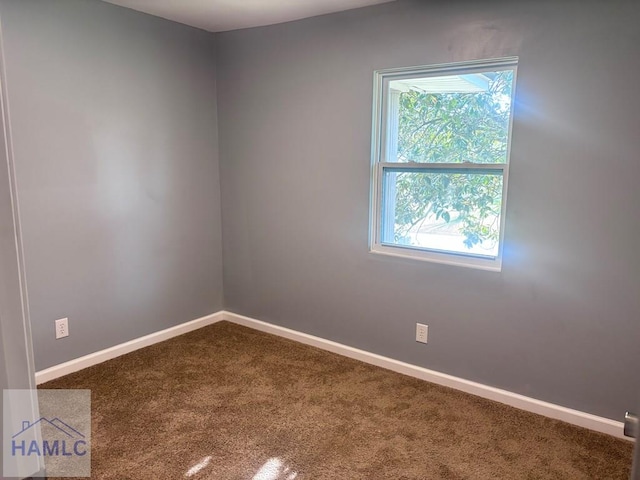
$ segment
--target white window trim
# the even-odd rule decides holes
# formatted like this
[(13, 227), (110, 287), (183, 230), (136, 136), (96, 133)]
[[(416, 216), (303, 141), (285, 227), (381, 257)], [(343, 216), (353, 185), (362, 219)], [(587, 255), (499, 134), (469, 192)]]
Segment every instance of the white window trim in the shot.
[[(387, 150), (397, 148), (397, 145), (386, 145), (390, 129), (398, 128), (386, 121), (387, 99), (384, 90), (386, 83), (392, 79), (435, 76), (459, 72), (470, 73), (492, 69), (509, 69), (514, 71), (513, 86), (514, 91), (516, 82), (518, 57), (505, 57), (505, 58), (423, 66), (385, 69), (375, 71), (373, 85), (372, 146), (370, 200), (370, 216), (369, 247), (372, 253), (499, 272), (502, 268), (510, 156), (515, 95), (513, 92), (512, 97), (508, 136), (506, 164), (424, 164), (387, 162)], [(382, 192), (383, 172), (384, 168), (403, 169), (414, 169), (418, 171), (426, 171), (439, 169), (482, 170), (501, 170), (503, 178), (503, 190), (499, 239), (499, 249), (496, 257), (491, 257), (423, 249), (416, 247), (385, 244), (381, 242), (382, 204)], [(383, 129), (387, 130), (383, 136)]]

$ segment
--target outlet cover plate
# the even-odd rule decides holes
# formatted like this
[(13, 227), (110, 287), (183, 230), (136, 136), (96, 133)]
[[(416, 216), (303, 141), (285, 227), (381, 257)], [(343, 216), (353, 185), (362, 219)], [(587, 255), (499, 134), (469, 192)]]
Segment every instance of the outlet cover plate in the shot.
[(416, 341), (421, 343), (425, 343), (426, 345), (428, 338), (428, 325), (417, 323), (416, 326)]
[(68, 322), (68, 318), (63, 318), (61, 319), (55, 320), (55, 335), (56, 339), (64, 338), (65, 337), (69, 336)]

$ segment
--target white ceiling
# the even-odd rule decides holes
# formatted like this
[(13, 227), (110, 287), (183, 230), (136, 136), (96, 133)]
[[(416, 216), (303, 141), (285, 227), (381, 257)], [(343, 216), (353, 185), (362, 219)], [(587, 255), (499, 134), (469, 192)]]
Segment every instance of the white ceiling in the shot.
[(214, 32), (225, 31), (243, 28), (267, 25), (377, 4), (389, 2), (395, 0), (103, 0), (111, 3)]

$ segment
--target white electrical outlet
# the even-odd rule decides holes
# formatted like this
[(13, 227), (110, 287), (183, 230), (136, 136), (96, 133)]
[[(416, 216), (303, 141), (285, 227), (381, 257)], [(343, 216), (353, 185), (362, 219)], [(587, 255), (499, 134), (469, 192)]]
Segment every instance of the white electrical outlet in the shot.
[(428, 325), (417, 323), (416, 326), (416, 341), (419, 342), (427, 344), (428, 334)]
[(69, 336), (68, 322), (68, 318), (64, 318), (56, 320), (55, 321), (55, 331), (56, 339), (58, 339)]

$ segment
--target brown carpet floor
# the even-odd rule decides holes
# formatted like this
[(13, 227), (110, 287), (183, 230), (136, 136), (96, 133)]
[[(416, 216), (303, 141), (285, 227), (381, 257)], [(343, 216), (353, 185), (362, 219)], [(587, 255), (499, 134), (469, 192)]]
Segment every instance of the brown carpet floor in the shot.
[(248, 480), (357, 479), (625, 479), (629, 477), (633, 444), (385, 370), (301, 344), (225, 322), (218, 323), (47, 383), (40, 388), (87, 388), (92, 390), (92, 479), (238, 479)]

